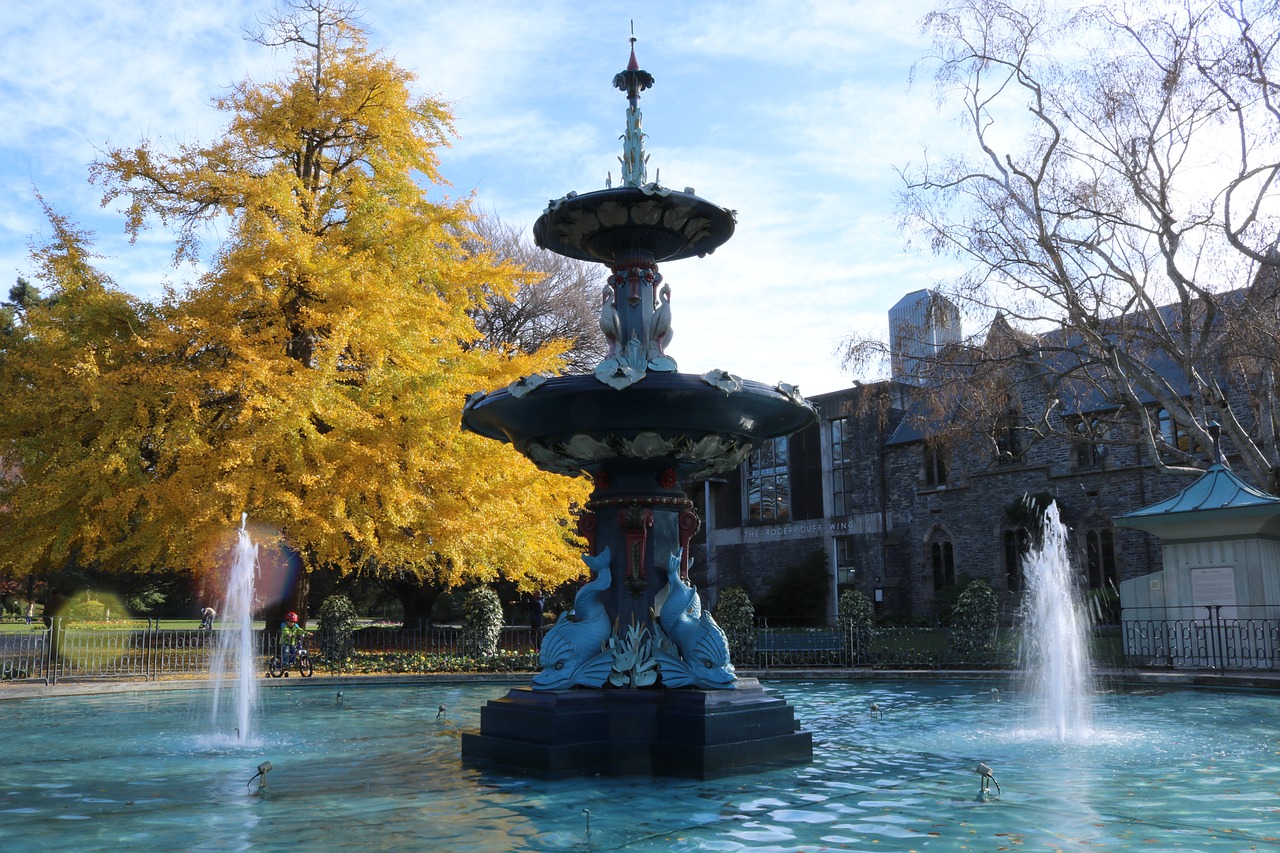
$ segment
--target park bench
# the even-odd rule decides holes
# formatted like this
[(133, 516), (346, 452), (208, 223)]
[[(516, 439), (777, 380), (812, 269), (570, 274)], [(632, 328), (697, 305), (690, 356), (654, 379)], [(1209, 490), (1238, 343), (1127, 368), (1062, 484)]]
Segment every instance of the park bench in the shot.
[(785, 631), (764, 629), (756, 632), (756, 653), (827, 653), (843, 651), (844, 639), (841, 631), (833, 629), (821, 630)]

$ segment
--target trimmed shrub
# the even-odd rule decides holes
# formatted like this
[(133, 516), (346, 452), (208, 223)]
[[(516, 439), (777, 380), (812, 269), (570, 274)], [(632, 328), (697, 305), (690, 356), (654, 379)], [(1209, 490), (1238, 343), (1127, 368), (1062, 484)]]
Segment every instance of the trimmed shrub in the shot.
[(496, 654), (503, 625), (503, 612), (500, 598), (495, 591), (487, 587), (477, 587), (466, 594), (463, 605), (463, 620), (462, 643), (464, 654), (479, 658), (491, 657)]
[(727, 636), (731, 660), (736, 666), (753, 665), (756, 640), (754, 607), (747, 594), (741, 587), (733, 586), (720, 591), (713, 617)]
[(975, 579), (967, 584), (958, 597), (952, 611), (951, 626), (952, 646), (961, 661), (972, 662), (988, 660), (994, 653), (996, 633), (999, 619), (999, 602), (996, 594), (985, 580)]
[(869, 642), (874, 621), (874, 606), (870, 599), (859, 590), (848, 589), (841, 593), (838, 603), (838, 619), (847, 651), (862, 658)]
[(343, 662), (351, 656), (354, 644), (353, 635), (357, 620), (357, 616), (354, 606), (346, 595), (332, 595), (325, 598), (319, 610), (319, 642), (321, 651), (324, 657), (333, 662)]

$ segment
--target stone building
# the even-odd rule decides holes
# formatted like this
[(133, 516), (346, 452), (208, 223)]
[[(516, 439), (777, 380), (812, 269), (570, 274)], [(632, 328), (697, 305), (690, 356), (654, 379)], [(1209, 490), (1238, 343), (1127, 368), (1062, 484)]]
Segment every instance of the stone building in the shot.
[[(1173, 495), (1189, 480), (1155, 470), (1137, 446), (1112, 447), (1085, 439), (1025, 441), (1025, 426), (1050, 417), (1066, 432), (1089, 417), (1087, 400), (1045, 411), (1049, 397), (1032, 371), (1013, 385), (1007, 410), (983, 441), (935, 442), (941, 427), (920, 413), (925, 387), (899, 378), (808, 398), (820, 413), (820, 423), (762, 448), (737, 470), (702, 484), (706, 525), (703, 564), (695, 576), (712, 604), (719, 589), (743, 586), (759, 608), (780, 587), (816, 570), (824, 573), (827, 594), (803, 613), (781, 613), (778, 595), (762, 614), (778, 621), (798, 616), (833, 623), (840, 589), (857, 588), (873, 599), (881, 615), (923, 622), (943, 614), (967, 578), (985, 579), (1004, 599), (1006, 613), (1016, 606), (1022, 587), (1021, 557), (1032, 543), (1040, 511), (1053, 500), (1070, 531), (1083, 586), (1112, 592), (1124, 581), (1161, 569), (1161, 545), (1147, 533), (1115, 527), (1114, 517)], [(1175, 428), (1153, 403), (1150, 421), (1171, 432)], [(1012, 334), (998, 317), (989, 334)], [(939, 345), (955, 339), (953, 329)]]

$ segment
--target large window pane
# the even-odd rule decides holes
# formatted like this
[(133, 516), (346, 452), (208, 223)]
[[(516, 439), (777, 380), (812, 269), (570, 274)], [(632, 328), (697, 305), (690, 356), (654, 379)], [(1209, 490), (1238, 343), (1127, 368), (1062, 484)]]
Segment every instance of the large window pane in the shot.
[(788, 465), (788, 443), (785, 437), (766, 442), (752, 454), (748, 461), (746, 473), (747, 520), (756, 522), (785, 521), (790, 519), (790, 485)]
[(853, 468), (853, 431), (850, 419), (840, 418), (831, 422), (832, 486), (832, 515), (837, 516), (852, 514), (855, 509)]

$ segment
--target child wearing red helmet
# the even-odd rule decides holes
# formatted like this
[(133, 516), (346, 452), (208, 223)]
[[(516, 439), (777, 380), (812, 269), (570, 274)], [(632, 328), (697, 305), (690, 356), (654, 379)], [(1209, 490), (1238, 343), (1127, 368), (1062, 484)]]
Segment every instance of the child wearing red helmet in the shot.
[(285, 620), (282, 624), (281, 629), (281, 641), (283, 645), (295, 645), (300, 642), (306, 631), (300, 625), (297, 613), (290, 611), (285, 616)]

